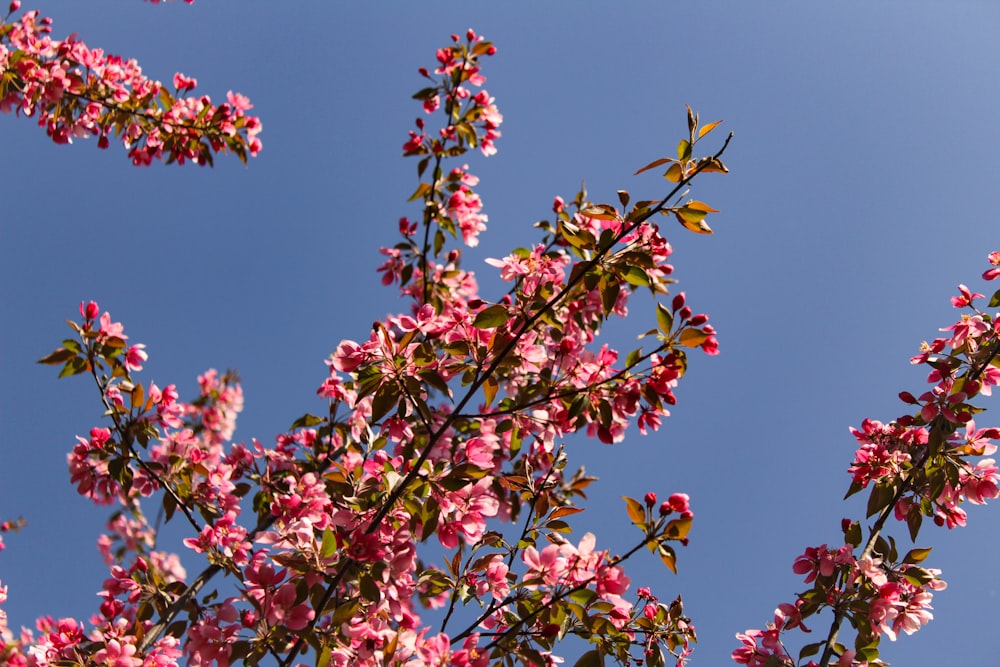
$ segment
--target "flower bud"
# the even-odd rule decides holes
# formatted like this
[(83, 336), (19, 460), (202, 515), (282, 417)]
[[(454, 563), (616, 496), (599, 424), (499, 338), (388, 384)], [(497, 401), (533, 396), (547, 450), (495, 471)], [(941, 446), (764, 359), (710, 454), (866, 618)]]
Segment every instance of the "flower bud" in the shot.
[(80, 314), (88, 321), (96, 319), (99, 314), (99, 307), (97, 303), (93, 301), (89, 301), (85, 306), (84, 302), (81, 302), (80, 307)]
[(672, 311), (676, 312), (678, 310), (683, 306), (685, 302), (686, 296), (684, 292), (680, 292), (680, 293), (674, 296), (672, 302)]
[(656, 504), (657, 498), (656, 494), (653, 492), (649, 492), (644, 495), (644, 500), (647, 507), (651, 507)]

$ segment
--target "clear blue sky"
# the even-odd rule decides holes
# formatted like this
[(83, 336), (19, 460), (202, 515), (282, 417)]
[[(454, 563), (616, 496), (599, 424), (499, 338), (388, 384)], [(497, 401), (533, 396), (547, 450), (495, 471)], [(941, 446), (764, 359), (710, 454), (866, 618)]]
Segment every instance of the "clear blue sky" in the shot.
[[(859, 506), (841, 502), (855, 443), (846, 430), (866, 417), (888, 420), (900, 414), (899, 390), (922, 391), (924, 375), (907, 364), (919, 343), (953, 321), (948, 299), (960, 281), (976, 286), (987, 252), (997, 248), (995, 148), (999, 143), (1000, 8), (993, 2), (722, 2), (290, 3), (198, 0), (195, 5), (67, 0), (39, 3), (60, 37), (76, 31), (88, 45), (139, 59), (147, 75), (167, 81), (176, 70), (198, 78), (201, 90), (221, 100), (229, 88), (249, 95), (264, 123), (264, 152), (247, 167), (222, 158), (215, 168), (132, 168), (122, 150), (98, 151), (94, 141), (55, 147), (29, 119), (0, 116), (0, 297), (6, 324), (0, 330), (0, 515), (30, 521), (0, 557), (12, 625), (31, 624), (36, 615), (88, 617), (105, 570), (93, 545), (106, 515), (77, 497), (66, 476), (65, 453), (101, 414), (97, 396), (86, 380), (56, 381), (54, 370), (33, 364), (62, 340), (80, 299), (97, 299), (152, 356), (143, 377), (193, 393), (197, 374), (210, 367), (240, 369), (247, 403), (236, 438), (268, 440), (317, 404), (313, 395), (326, 370), (322, 362), (342, 338), (364, 338), (373, 320), (401, 307), (375, 276), (378, 245), (391, 244), (415, 183), (415, 164), (398, 156), (418, 109), (409, 96), (422, 85), (416, 71), (451, 34), (472, 26), (499, 46), (484, 72), (505, 118), (497, 157), (469, 159), (491, 221), (480, 250), (467, 256), (487, 294), (495, 283), (482, 259), (533, 241), (532, 223), (547, 216), (553, 195), (572, 195), (583, 178), (596, 200), (613, 201), (618, 188), (653, 199), (664, 184), (654, 173), (633, 177), (636, 168), (671, 151), (684, 128), (684, 103), (736, 133), (727, 158), (732, 174), (703, 180), (694, 194), (720, 209), (711, 238), (667, 226), (681, 287), (718, 328), (722, 355), (696, 358), (680, 389), (675, 414), (658, 434), (614, 447), (574, 440), (570, 456), (601, 476), (579, 532), (596, 528), (599, 548), (625, 549), (633, 538), (619, 495), (691, 493), (697, 520), (675, 578), (651, 557), (630, 565), (634, 585), (650, 584), (663, 599), (682, 592), (702, 638), (691, 665), (726, 665), (738, 632), (769, 622), (774, 607), (805, 587), (789, 566), (804, 547), (838, 541), (840, 517), (859, 515)], [(884, 644), (883, 658), (901, 666), (997, 665), (999, 508), (972, 507), (967, 530), (927, 530), (920, 541), (936, 547), (927, 565), (942, 568), (950, 588), (935, 595), (935, 621), (915, 636)], [(634, 306), (634, 330), (647, 330), (653, 312)], [(826, 632), (818, 620), (810, 642)]]

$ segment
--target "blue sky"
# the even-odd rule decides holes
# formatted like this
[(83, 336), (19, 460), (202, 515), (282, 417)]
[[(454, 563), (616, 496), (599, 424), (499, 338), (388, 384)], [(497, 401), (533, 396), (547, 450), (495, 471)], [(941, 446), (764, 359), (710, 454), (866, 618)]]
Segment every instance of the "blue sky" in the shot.
[[(711, 314), (723, 354), (696, 358), (678, 393), (679, 405), (660, 433), (613, 447), (573, 440), (570, 457), (601, 477), (577, 533), (595, 529), (599, 547), (624, 550), (634, 540), (619, 495), (684, 491), (692, 496), (696, 522), (675, 578), (651, 557), (630, 565), (634, 585), (651, 585), (663, 599), (681, 592), (702, 638), (691, 665), (726, 665), (738, 632), (767, 623), (775, 606), (804, 587), (790, 565), (806, 546), (838, 541), (840, 517), (860, 515), (859, 505), (841, 502), (855, 443), (846, 430), (866, 417), (888, 420), (900, 414), (899, 390), (922, 391), (923, 375), (907, 362), (920, 343), (954, 320), (948, 299), (960, 281), (976, 288), (988, 251), (1000, 248), (995, 203), (1000, 9), (992, 2), (770, 3), (723, 2), (291, 3), (198, 0), (194, 6), (66, 0), (41, 3), (60, 37), (76, 31), (89, 45), (138, 59), (149, 76), (167, 81), (176, 70), (199, 79), (199, 90), (221, 100), (229, 88), (247, 94), (264, 122), (264, 152), (247, 167), (221, 158), (215, 168), (132, 168), (122, 150), (98, 151), (94, 141), (56, 147), (29, 118), (0, 117), (0, 300), (6, 320), (0, 340), (0, 515), (30, 521), (0, 557), (12, 625), (31, 624), (36, 615), (88, 617), (105, 570), (93, 545), (106, 515), (77, 497), (65, 473), (65, 453), (101, 414), (95, 390), (83, 380), (57, 381), (53, 370), (33, 363), (61, 341), (81, 299), (97, 299), (152, 356), (143, 376), (193, 395), (196, 375), (210, 367), (240, 370), (247, 402), (235, 438), (269, 440), (317, 403), (313, 395), (326, 370), (322, 362), (342, 338), (364, 338), (372, 322), (402, 306), (375, 276), (379, 246), (391, 244), (415, 183), (415, 164), (398, 156), (418, 108), (409, 96), (422, 85), (416, 71), (451, 34), (472, 26), (499, 46), (483, 73), (505, 119), (497, 157), (469, 159), (491, 222), (479, 249), (465, 256), (487, 295), (498, 284), (482, 260), (533, 241), (532, 223), (548, 215), (553, 195), (571, 196), (584, 178), (593, 199), (611, 202), (622, 187), (636, 198), (655, 198), (664, 188), (655, 172), (633, 177), (635, 169), (669, 152), (684, 131), (684, 103), (737, 134), (727, 154), (731, 175), (703, 179), (693, 194), (720, 209), (711, 238), (667, 226), (680, 285), (693, 306)], [(936, 547), (927, 565), (943, 569), (950, 588), (934, 596), (936, 620), (915, 636), (884, 644), (883, 658), (898, 665), (997, 665), (999, 511), (974, 506), (964, 531), (926, 530), (919, 542)], [(653, 321), (653, 312), (636, 302), (631, 329), (612, 330), (622, 347)], [(826, 633), (818, 620), (809, 642)]]

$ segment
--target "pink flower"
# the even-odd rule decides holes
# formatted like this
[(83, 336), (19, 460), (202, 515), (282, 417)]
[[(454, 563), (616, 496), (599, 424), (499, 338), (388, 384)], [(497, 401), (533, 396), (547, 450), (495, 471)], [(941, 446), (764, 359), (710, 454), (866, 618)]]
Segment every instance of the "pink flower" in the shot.
[(525, 578), (526, 588), (535, 589), (541, 583), (548, 586), (555, 586), (559, 584), (566, 567), (565, 560), (560, 557), (560, 547), (554, 544), (546, 546), (540, 553), (534, 546), (527, 547), (522, 553), (522, 561), (530, 568)]
[(440, 102), (440, 95), (435, 95), (423, 101), (423, 108), (425, 112), (429, 114), (435, 112), (439, 108)]
[(806, 574), (805, 583), (811, 583), (816, 580), (817, 576), (828, 577), (833, 575), (838, 565), (853, 564), (853, 555), (849, 545), (845, 545), (834, 552), (829, 551), (826, 544), (816, 547), (810, 547), (796, 559), (793, 565), (793, 571), (798, 574)]
[(125, 354), (124, 364), (127, 370), (132, 371), (141, 371), (143, 367), (142, 364), (148, 359), (148, 355), (145, 351), (145, 344), (136, 344), (129, 347)]
[(953, 335), (949, 343), (953, 349), (961, 348), (969, 338), (976, 340), (990, 329), (989, 325), (984, 322), (981, 315), (970, 316), (964, 315), (962, 320), (951, 326), (946, 328), (942, 328), (941, 331), (953, 331)]
[(418, 135), (417, 133), (411, 131), (409, 132), (410, 138), (403, 146), (404, 155), (409, 155), (422, 152), (423, 148), (423, 143), (426, 139), (426, 135), (422, 133)]
[(971, 293), (969, 289), (964, 284), (960, 284), (958, 287), (960, 295), (951, 297), (951, 302), (954, 307), (958, 308), (962, 308), (970, 305), (975, 298), (983, 298), (985, 295), (978, 293)]
[(197, 80), (194, 78), (190, 78), (179, 72), (173, 76), (173, 81), (175, 88), (179, 91), (188, 90), (186, 91), (193, 90), (197, 85)]
[(93, 658), (95, 665), (106, 665), (110, 667), (138, 667), (144, 663), (141, 657), (136, 657), (136, 645), (129, 643), (123, 643), (116, 639), (110, 639), (104, 647), (96, 653)]
[(296, 604), (297, 594), (295, 585), (290, 582), (281, 586), (268, 600), (263, 612), (267, 623), (273, 627), (285, 627), (294, 631), (304, 629), (316, 614), (307, 603)]
[(98, 332), (101, 339), (105, 340), (109, 338), (118, 338), (123, 340), (127, 339), (123, 332), (123, 325), (119, 322), (115, 323), (111, 322), (110, 313), (104, 312), (100, 318), (100, 328)]

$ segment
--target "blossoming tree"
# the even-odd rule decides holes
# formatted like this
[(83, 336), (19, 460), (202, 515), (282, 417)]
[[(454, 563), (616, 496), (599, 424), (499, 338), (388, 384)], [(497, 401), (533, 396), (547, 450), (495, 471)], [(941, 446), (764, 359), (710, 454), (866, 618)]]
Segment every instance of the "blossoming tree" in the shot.
[[(557, 198), (534, 244), (489, 261), (509, 288), (488, 299), (461, 262), (463, 248), (477, 245), (488, 221), (466, 161), (472, 151), (494, 155), (503, 117), (484, 86), (481, 62), (496, 49), (471, 29), (437, 51), (435, 68), (419, 70), (426, 83), (414, 96), (423, 108), (402, 150), (416, 161), (415, 213), (399, 221), (399, 243), (382, 251), (381, 282), (400, 290), (409, 308), (374, 324), (366, 339), (341, 341), (330, 358), (317, 405), (272, 442), (230, 442), (243, 401), (237, 376), (206, 371), (195, 400), (182, 401), (174, 385), (158, 386), (140, 376), (148, 353), (96, 302), (82, 302), (70, 337), (40, 361), (92, 379), (105, 416), (68, 454), (71, 483), (90, 501), (115, 508), (98, 545), (111, 573), (102, 586), (100, 607), (89, 622), (47, 616), (15, 636), (0, 611), (0, 655), (7, 664), (145, 666), (230, 664), (411, 665), (554, 664), (566, 637), (583, 639), (578, 665), (684, 662), (697, 636), (680, 598), (661, 603), (646, 586), (633, 588), (624, 567), (633, 554), (648, 549), (676, 572), (676, 544), (686, 544), (694, 516), (688, 495), (625, 497), (623, 518), (639, 528), (633, 545), (615, 555), (589, 533), (575, 538), (570, 525), (593, 479), (568, 467), (567, 437), (580, 432), (612, 445), (632, 429), (655, 432), (675, 402), (674, 390), (686, 371), (689, 352), (719, 353), (714, 328), (678, 294), (669, 295), (671, 249), (656, 221), (672, 219), (691, 231), (707, 233), (712, 206), (685, 196), (696, 177), (727, 171), (721, 159), (730, 139), (701, 154), (699, 144), (718, 127), (690, 111), (677, 151), (640, 169), (663, 168), (668, 188), (658, 199), (634, 202), (621, 190), (616, 204)], [(931, 593), (944, 587), (937, 570), (921, 566), (930, 549), (914, 548), (901, 555), (886, 525), (895, 516), (916, 540), (923, 518), (951, 527), (965, 524), (962, 502), (982, 503), (999, 495), (993, 454), (1000, 429), (976, 427), (974, 399), (1000, 382), (996, 323), (977, 303), (985, 297), (962, 286), (952, 303), (967, 314), (911, 361), (931, 367), (928, 392), (900, 396), (913, 410), (889, 423), (862, 423), (849, 493), (869, 492), (868, 518), (842, 522), (843, 544), (809, 547), (792, 565), (811, 588), (776, 609), (772, 625), (740, 634), (733, 660), (747, 665), (876, 665), (880, 638), (913, 632), (929, 619)], [(57, 144), (93, 135), (104, 148), (117, 136), (137, 166), (156, 160), (210, 164), (215, 153), (232, 152), (244, 160), (260, 151), (260, 120), (245, 114), (250, 101), (232, 92), (218, 108), (206, 97), (190, 97), (196, 81), (177, 73), (173, 93), (143, 75), (137, 65), (70, 40), (51, 40), (49, 22), (30, 11), (11, 23), (17, 0), (0, 28), (1, 110), (35, 118)], [(635, 290), (648, 290), (657, 300), (640, 348), (619, 352), (601, 340), (608, 318), (625, 318)], [(203, 564), (191, 575), (157, 541), (156, 512), (189, 528), (181, 547)], [(804, 646), (794, 661), (783, 634), (828, 608), (832, 621), (826, 640)]]

